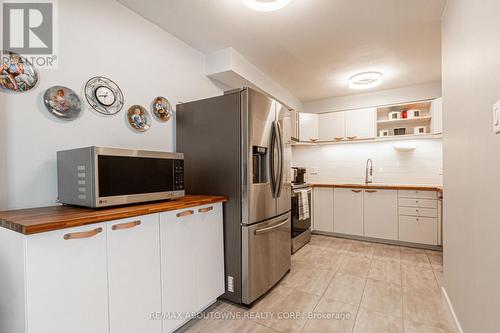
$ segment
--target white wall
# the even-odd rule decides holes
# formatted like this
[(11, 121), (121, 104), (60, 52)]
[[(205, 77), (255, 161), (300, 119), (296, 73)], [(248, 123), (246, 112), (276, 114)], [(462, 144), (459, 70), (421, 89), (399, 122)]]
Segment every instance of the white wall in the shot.
[(499, 331), (500, 295), (500, 240), (500, 134), (494, 135), (492, 128), (492, 106), (500, 97), (500, 54), (499, 29), (500, 0), (471, 1), (467, 0), (449, 0), (443, 19), (443, 54), (444, 162), (444, 273), (446, 289), (464, 332), (494, 333)]
[(395, 89), (383, 90), (373, 92), (361, 93), (347, 96), (337, 97), (304, 103), (304, 112), (319, 113), (339, 111), (386, 105), (396, 104), (433, 99), (441, 97), (441, 82), (437, 81), (424, 84), (405, 87)]
[[(132, 131), (126, 123), (126, 108), (134, 103), (148, 107), (155, 96), (164, 95), (175, 105), (179, 101), (186, 101), (218, 95), (222, 92), (205, 76), (204, 55), (152, 24), (115, 1), (109, 0), (58, 0), (59, 48), (59, 69), (42, 71), (39, 86), (30, 92), (13, 95), (0, 95), (1, 113), (6, 113), (8, 121), (0, 121), (1, 133), (5, 134), (7, 168), (1, 173), (8, 183), (2, 188), (2, 193), (8, 193), (8, 200), (1, 205), (0, 209), (29, 207), (54, 204), (57, 196), (56, 183), (56, 151), (64, 149), (93, 145), (171, 151), (175, 149), (173, 122), (161, 123), (154, 120), (150, 130), (143, 134)], [(60, 121), (48, 114), (43, 105), (42, 98), (44, 91), (52, 85), (65, 85), (80, 93), (86, 81), (94, 75), (102, 75), (112, 78), (121, 88), (125, 97), (125, 108), (118, 115), (111, 117), (102, 117), (87, 108), (78, 120), (71, 122)]]
[[(415, 151), (407, 152), (396, 151), (393, 147), (395, 143), (386, 141), (380, 142), (339, 144), (308, 146), (293, 146), (293, 165), (308, 168), (308, 182), (362, 183), (365, 181), (365, 166), (368, 158), (373, 159), (374, 177), (374, 183), (401, 184), (421, 184), (442, 185), (442, 139), (420, 139), (414, 141), (418, 147)], [(313, 168), (317, 169), (317, 175), (312, 175)]]
[(257, 67), (250, 62), (239, 53), (232, 48), (227, 48), (206, 56), (206, 66), (207, 76), (224, 84), (224, 85), (234, 89), (244, 86), (252, 87), (260, 90), (272, 96), (289, 107), (299, 111), (303, 110), (303, 103), (296, 97), (269, 77)]

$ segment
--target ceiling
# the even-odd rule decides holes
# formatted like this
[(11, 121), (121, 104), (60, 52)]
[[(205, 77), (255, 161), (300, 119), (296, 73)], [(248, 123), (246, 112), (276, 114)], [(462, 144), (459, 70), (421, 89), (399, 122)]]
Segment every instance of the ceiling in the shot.
[(348, 95), (367, 91), (354, 91), (348, 88), (348, 78), (355, 73), (372, 70), (384, 72), (384, 84), (368, 91), (382, 90), (441, 80), (441, 16), (446, 0), (292, 0), (291, 4), (277, 12), (260, 12), (249, 9), (239, 0), (117, 0), (123, 4), (200, 51), (207, 54), (229, 47), (235, 49), (274, 80), (304, 102), (324, 98)]

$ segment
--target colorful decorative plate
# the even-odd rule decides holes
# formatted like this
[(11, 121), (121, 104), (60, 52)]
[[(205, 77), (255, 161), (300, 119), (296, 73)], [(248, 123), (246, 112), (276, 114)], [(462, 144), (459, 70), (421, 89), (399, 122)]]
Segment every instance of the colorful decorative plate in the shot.
[(82, 104), (80, 99), (76, 93), (72, 89), (62, 86), (54, 86), (48, 89), (47, 89), (44, 95), (44, 103), (48, 110), (54, 115), (58, 117), (70, 120), (77, 118), (80, 114), (82, 109)]
[(128, 109), (127, 118), (129, 123), (132, 127), (138, 131), (143, 132), (150, 128), (150, 117), (148, 111), (143, 107), (139, 105), (133, 105)]
[(166, 98), (159, 96), (154, 99), (152, 104), (151, 107), (152, 112), (156, 117), (159, 120), (165, 122), (169, 120), (172, 116), (173, 112), (171, 104)]
[(124, 102), (123, 94), (120, 88), (111, 80), (104, 77), (98, 76), (92, 78), (86, 83), (85, 90), (85, 96), (87, 101), (92, 108), (98, 112), (105, 115), (115, 115), (123, 108)]
[(4, 91), (25, 92), (35, 87), (38, 81), (38, 75), (33, 65), (24, 57), (16, 53), (10, 52), (1, 52), (0, 71), (0, 86)]

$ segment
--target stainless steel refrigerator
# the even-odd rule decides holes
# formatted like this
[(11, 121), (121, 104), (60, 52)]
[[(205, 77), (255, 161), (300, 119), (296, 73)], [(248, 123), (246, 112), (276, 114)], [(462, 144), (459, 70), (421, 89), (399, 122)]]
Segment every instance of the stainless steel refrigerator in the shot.
[(224, 298), (237, 303), (250, 305), (269, 290), (291, 269), (291, 176), (289, 171), (291, 166), (291, 116), (288, 108), (271, 98), (253, 89), (243, 88), (226, 93), (222, 96), (177, 105), (177, 151), (185, 153), (185, 185), (186, 193), (228, 195), (228, 201), (224, 206), (224, 234), (226, 289)]

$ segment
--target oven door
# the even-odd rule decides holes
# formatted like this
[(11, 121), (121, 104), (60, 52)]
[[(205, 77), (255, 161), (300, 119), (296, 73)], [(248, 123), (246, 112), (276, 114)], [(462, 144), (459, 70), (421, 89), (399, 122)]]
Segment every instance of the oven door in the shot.
[(309, 218), (305, 219), (299, 219), (299, 197), (298, 192), (301, 190), (294, 190), (292, 193), (292, 238), (295, 238), (310, 229), (311, 225), (312, 205), (312, 189), (308, 187), (307, 192), (309, 207)]
[(94, 152), (96, 201), (96, 207), (100, 207), (169, 199), (184, 195), (183, 172), (184, 163), (183, 154), (107, 148), (97, 147)]

